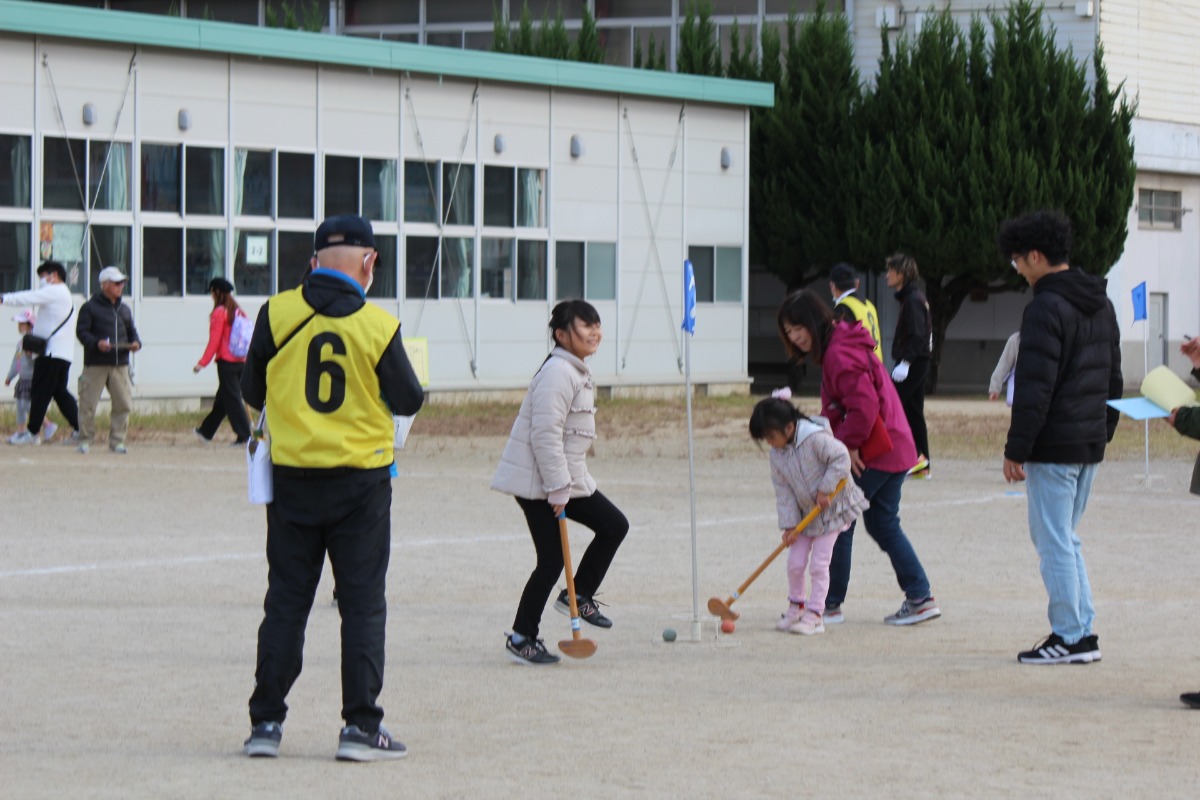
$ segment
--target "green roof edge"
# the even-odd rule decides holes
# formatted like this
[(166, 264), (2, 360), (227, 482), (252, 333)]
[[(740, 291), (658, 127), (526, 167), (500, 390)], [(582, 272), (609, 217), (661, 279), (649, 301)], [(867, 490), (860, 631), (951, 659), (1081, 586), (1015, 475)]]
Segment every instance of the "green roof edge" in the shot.
[(0, 0), (0, 31), (96, 41), (120, 43), (445, 76), (734, 105), (770, 107), (774, 104), (774, 86), (768, 83), (681, 74), (486, 52), (372, 40), (359, 37), (323, 34), (137, 13), (83, 8), (17, 0)]

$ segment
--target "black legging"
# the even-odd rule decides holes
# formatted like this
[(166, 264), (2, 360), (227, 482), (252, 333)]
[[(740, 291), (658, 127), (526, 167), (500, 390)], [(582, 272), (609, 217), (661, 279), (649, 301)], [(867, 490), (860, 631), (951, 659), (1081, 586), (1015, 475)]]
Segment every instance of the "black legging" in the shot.
[(77, 401), (68, 388), (68, 376), (71, 365), (69, 361), (42, 355), (35, 360), (31, 384), (31, 398), (27, 429), (35, 438), (39, 433), (51, 400), (54, 400), (59, 410), (73, 430), (78, 431), (79, 427)]
[[(524, 588), (513, 625), (514, 632), (533, 639), (538, 636), (542, 612), (558, 578), (563, 573), (564, 563), (558, 521), (547, 499), (534, 500), (518, 497), (516, 501), (524, 512), (537, 555), (537, 563)], [(598, 490), (590, 496), (570, 499), (565, 508), (566, 517), (591, 529), (596, 534), (580, 561), (574, 578), (576, 594), (591, 597), (598, 589), (629, 528), (629, 523), (621, 511)]]
[(211, 440), (227, 416), (239, 442), (244, 442), (250, 437), (251, 425), (241, 393), (240, 384), (243, 367), (243, 362), (229, 362), (217, 360), (216, 364), (219, 382), (218, 390), (214, 400), (212, 409), (199, 426), (198, 430), (204, 438)]
[(931, 460), (926, 423), (924, 417), (924, 405), (925, 389), (930, 371), (930, 359), (923, 358), (910, 362), (909, 374), (904, 381), (894, 384), (913, 436), (917, 451)]

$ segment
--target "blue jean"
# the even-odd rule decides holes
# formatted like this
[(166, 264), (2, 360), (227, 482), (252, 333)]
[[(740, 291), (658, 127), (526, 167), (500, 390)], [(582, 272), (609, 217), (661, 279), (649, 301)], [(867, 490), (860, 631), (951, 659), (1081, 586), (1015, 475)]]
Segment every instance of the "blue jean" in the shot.
[[(892, 473), (867, 468), (855, 481), (870, 502), (870, 508), (863, 512), (863, 521), (868, 533), (889, 557), (899, 585), (908, 600), (919, 601), (931, 596), (930, 586), (924, 570), (909, 540), (900, 526), (899, 511), (902, 485), (906, 476), (906, 472)], [(844, 602), (850, 577), (854, 524), (837, 538), (830, 568), (830, 585), (825, 607), (840, 605)]]
[(1039, 557), (1041, 575), (1049, 597), (1048, 615), (1052, 631), (1069, 644), (1077, 643), (1082, 638), (1091, 634), (1095, 616), (1091, 590), (1076, 528), (1084, 512), (1098, 464), (1071, 464), (1025, 463), (1030, 534)]

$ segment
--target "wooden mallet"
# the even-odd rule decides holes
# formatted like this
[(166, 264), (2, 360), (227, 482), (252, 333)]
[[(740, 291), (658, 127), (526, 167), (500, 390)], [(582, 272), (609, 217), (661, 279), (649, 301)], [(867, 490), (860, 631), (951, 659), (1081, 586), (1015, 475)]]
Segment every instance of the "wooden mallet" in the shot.
[(582, 638), (581, 629), (581, 620), (579, 616), (572, 570), (572, 561), (570, 553), (568, 530), (564, 511), (558, 517), (569, 603), (572, 634), (572, 639), (558, 641), (558, 646), (561, 651), (568, 656), (579, 659), (588, 658), (596, 652), (597, 646), (595, 642), (589, 639)]
[[(790, 545), (782, 541), (763, 562), (727, 600), (722, 600), (717, 597), (711, 597), (708, 602), (707, 607), (710, 613), (719, 617), (723, 620), (736, 620), (741, 616), (736, 612), (732, 610), (731, 606), (753, 582), (772, 562), (779, 554)], [(792, 531), (797, 534), (805, 529), (808, 525), (822, 510), (819, 506), (815, 506)], [(844, 487), (847, 479), (842, 479), (831, 495), (831, 499), (836, 496)]]

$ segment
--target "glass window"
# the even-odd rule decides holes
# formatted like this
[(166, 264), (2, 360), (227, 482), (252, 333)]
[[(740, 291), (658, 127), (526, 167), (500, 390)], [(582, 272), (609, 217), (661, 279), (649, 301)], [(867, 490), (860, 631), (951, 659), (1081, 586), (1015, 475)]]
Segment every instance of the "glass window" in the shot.
[(387, 221), (396, 221), (397, 183), (397, 161), (390, 159), (374, 159), (364, 158), (362, 162), (362, 215), (370, 220)]
[(408, 300), (437, 299), (437, 288), (432, 281), (435, 273), (438, 247), (438, 239), (434, 237), (426, 237), (406, 236), (405, 279), (405, 295)]
[(359, 158), (327, 155), (325, 159), (325, 189), (324, 198), (325, 208), (324, 217), (347, 214), (359, 214)]
[(515, 173), (512, 167), (484, 166), (484, 226), (514, 227), (514, 181)]
[(80, 223), (56, 222), (42, 221), (40, 228), (41, 260), (52, 259), (63, 264), (67, 274), (66, 282), (73, 293), (87, 294), (87, 287), (85, 271), (85, 225)]
[[(269, 295), (273, 293), (271, 268), (273, 251), (272, 244), (272, 230), (236, 229), (235, 234), (235, 249), (233, 265), (233, 272), (235, 285), (243, 295)], [(311, 241), (308, 247), (311, 254)]]
[(31, 137), (0, 134), (0, 206), (26, 208), (31, 207)]
[(0, 222), (0, 293), (4, 293), (28, 290), (31, 286), (31, 251), (32, 227), (30, 223), (14, 222)]
[(131, 145), (123, 142), (106, 143), (93, 141), (89, 147), (89, 194), (93, 209), (129, 211), (130, 204)]
[(177, 16), (179, 5), (178, 0), (110, 0), (109, 7), (113, 10), (117, 10), (153, 14)]
[(208, 286), (212, 278), (225, 277), (225, 229), (188, 229), (186, 233), (185, 272), (186, 294), (203, 296), (209, 294)]
[(421, 0), (346, 0), (345, 15), (345, 25), (417, 24), (419, 20)]
[(481, 296), (487, 298), (506, 298), (512, 296), (512, 274), (513, 240), (509, 239), (483, 238), (481, 256)]
[(272, 153), (268, 151), (255, 151), (239, 148), (234, 153), (234, 215), (257, 216), (271, 216), (273, 179), (272, 172)]
[(517, 172), (517, 225), (523, 227), (545, 227), (545, 209), (544, 186), (545, 171), (540, 169), (519, 168)]
[[(815, 10), (817, 0), (766, 0), (765, 7), (765, 13), (772, 14), (787, 15), (791, 13), (804, 14)], [(845, 0), (828, 0), (825, 7), (829, 13), (836, 14), (845, 10)]]
[(310, 268), (313, 251), (313, 235), (308, 233), (281, 230), (278, 234), (278, 255), (276, 272), (277, 276), (276, 285), (278, 291), (290, 290), (300, 285)]
[(610, 18), (659, 16), (670, 17), (672, 12), (672, 0), (608, 0), (608, 3), (597, 4), (596, 15), (597, 19)]
[(464, 49), (488, 51), (492, 50), (495, 39), (493, 30), (485, 31), (467, 31), (464, 35)]
[(181, 145), (142, 144), (141, 149), (141, 207), (143, 211), (166, 212), (178, 213), (180, 209), (180, 179)]
[[(711, 15), (720, 15), (737, 16), (744, 20), (757, 18), (758, 12), (758, 0), (709, 0), (709, 7)], [(680, 10), (681, 16), (686, 14), (687, 7), (682, 5)], [(790, 0), (795, 4), (797, 0)]]
[(443, 191), (441, 211), (446, 225), (474, 225), (474, 166), (469, 164), (444, 163), (443, 168)]
[(397, 237), (390, 235), (375, 235), (378, 255), (373, 275), (373, 281), (367, 293), (368, 297), (382, 299), (395, 299), (397, 295)]
[(224, 215), (224, 148), (212, 148), (188, 146), (185, 151), (186, 166), (185, 179), (186, 183), (185, 214)]
[(1138, 209), (1139, 227), (1148, 228), (1181, 229), (1183, 212), (1182, 207), (1182, 193), (1178, 191), (1140, 189), (1138, 193)]
[(692, 262), (696, 286), (696, 302), (713, 302), (714, 297), (713, 293), (714, 283), (713, 275), (714, 265), (714, 251), (712, 247), (688, 247), (688, 258)]
[(458, 49), (463, 49), (463, 31), (431, 31), (426, 33), (426, 44), (432, 46), (457, 48)]
[[(241, 0), (204, 0), (200, 2), (193, 1), (187, 4), (187, 17), (213, 21), (218, 21), (258, 25), (258, 3)], [(298, 9), (303, 9), (308, 3), (297, 3)]]
[(616, 244), (592, 242), (587, 244), (586, 285), (586, 298), (593, 300), (614, 300), (616, 285)]
[(519, 241), (517, 249), (517, 277), (516, 300), (545, 300), (547, 296), (547, 273), (546, 269), (547, 243), (543, 241)]
[(427, 23), (484, 22), (490, 23), (493, 19), (493, 4), (496, 0), (454, 0), (454, 2), (427, 2)]
[(473, 286), (474, 240), (469, 238), (448, 238), (443, 239), (440, 270), (441, 274), (441, 298), (467, 298), (473, 296)]
[(134, 288), (132, 270), (130, 266), (131, 258), (131, 227), (115, 226), (91, 225), (90, 230), (91, 243), (88, 274), (85, 278), (85, 284), (91, 287), (91, 291), (99, 290), (99, 286), (93, 283), (100, 270), (107, 266), (117, 266), (128, 278), (125, 290), (126, 297), (132, 296)]
[(742, 266), (741, 249), (733, 247), (716, 247), (715, 252), (715, 262), (714, 299), (718, 302), (740, 302), (742, 298)]
[(43, 168), (43, 208), (83, 210), (83, 182), (85, 178), (86, 162), (86, 141), (82, 139), (65, 139), (48, 137), (44, 139)]
[(438, 222), (437, 181), (437, 162), (409, 161), (405, 160), (404, 167), (405, 193), (404, 198), (405, 207), (404, 216), (405, 221), (434, 223)]
[(143, 231), (142, 265), (143, 283), (142, 297), (182, 296), (182, 276), (183, 230), (178, 228), (157, 228), (145, 227)]
[(561, 300), (580, 298), (584, 298), (584, 283), (585, 243), (579, 242), (558, 241), (556, 245), (556, 299)]
[(285, 218), (314, 219), (314, 155), (306, 153), (289, 153), (279, 152), (278, 157), (278, 168), (277, 172), (278, 184), (278, 217)]

